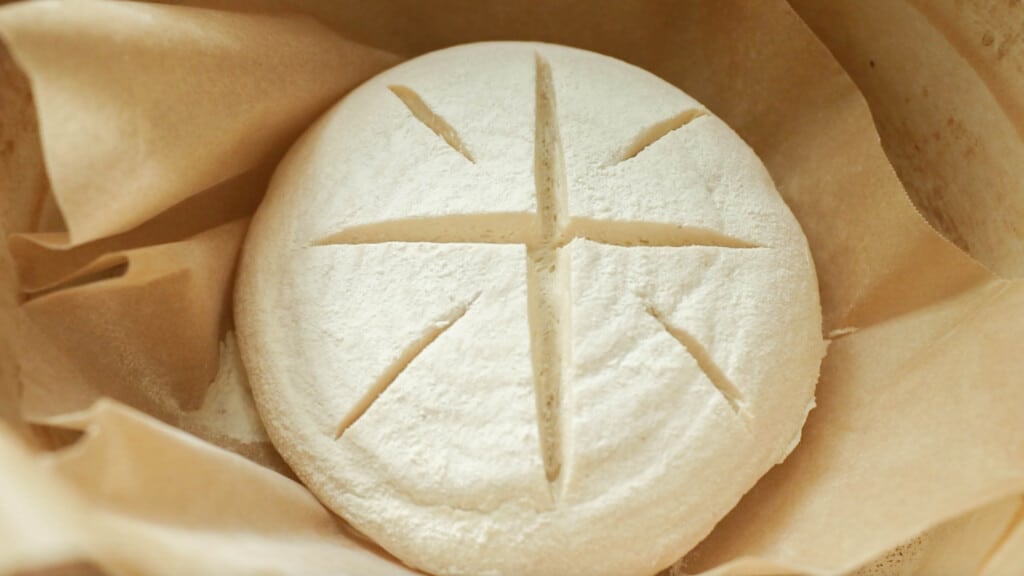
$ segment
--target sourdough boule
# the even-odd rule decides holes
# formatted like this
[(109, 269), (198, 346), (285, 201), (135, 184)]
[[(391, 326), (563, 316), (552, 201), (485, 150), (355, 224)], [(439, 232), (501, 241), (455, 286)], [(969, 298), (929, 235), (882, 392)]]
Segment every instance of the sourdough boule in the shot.
[(537, 43), (486, 43), (460, 46), (425, 55), (382, 73), (346, 96), (301, 138), (279, 167), (247, 238), (236, 292), (236, 319), (242, 352), (260, 412), (273, 442), (298, 475), (325, 504), (405, 563), (436, 574), (610, 575), (653, 574), (695, 546), (767, 470), (792, 450), (810, 407), (824, 349), (816, 277), (805, 237), (756, 155), (731, 129), (679, 89), (629, 64), (581, 50)]

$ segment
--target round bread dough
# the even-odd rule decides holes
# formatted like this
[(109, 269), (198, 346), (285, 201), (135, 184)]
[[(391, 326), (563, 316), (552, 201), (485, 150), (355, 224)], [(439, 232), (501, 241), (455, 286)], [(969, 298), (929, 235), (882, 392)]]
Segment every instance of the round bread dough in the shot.
[(261, 415), (276, 447), (318, 498), (408, 565), (436, 574), (643, 575), (663, 569), (698, 543), (756, 481), (794, 447), (810, 407), (824, 349), (816, 277), (804, 235), (757, 157), (731, 129), (679, 89), (636, 67), (586, 51), (537, 43), (485, 43), (459, 46), (422, 56), (382, 73), (349, 94), (300, 139), (282, 163), (250, 228), (238, 281), (236, 313), (241, 349)]

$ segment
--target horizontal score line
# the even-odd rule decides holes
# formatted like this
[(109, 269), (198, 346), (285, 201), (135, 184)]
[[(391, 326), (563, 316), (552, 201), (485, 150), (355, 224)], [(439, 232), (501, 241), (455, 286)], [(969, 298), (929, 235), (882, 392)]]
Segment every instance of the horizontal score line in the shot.
[[(404, 243), (521, 244), (529, 246), (542, 246), (540, 222), (533, 214), (487, 214), (459, 215), (402, 219), (351, 227), (313, 242), (311, 246)], [(649, 222), (600, 220), (588, 218), (571, 218), (560, 237), (548, 244), (554, 247), (563, 247), (577, 238), (608, 245), (626, 247), (677, 247), (700, 246), (736, 249), (763, 248), (763, 246), (706, 228)]]

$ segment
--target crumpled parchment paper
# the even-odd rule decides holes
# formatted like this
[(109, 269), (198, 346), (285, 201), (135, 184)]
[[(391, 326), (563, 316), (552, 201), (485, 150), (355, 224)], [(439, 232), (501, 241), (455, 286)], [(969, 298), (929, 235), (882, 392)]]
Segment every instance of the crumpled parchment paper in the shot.
[(1011, 573), (1024, 556), (1024, 493), (1023, 340), (1024, 283), (998, 278), (931, 228), (915, 209), (882, 150), (867, 104), (849, 77), (793, 10), (781, 0), (666, 2), (316, 2), (190, 2), (201, 7), (94, 1), (20, 3), (0, 8), (0, 74), (0, 223), (11, 238), (0, 254), (0, 463), (0, 574), (50, 567), (115, 574), (411, 574), (320, 506), (290, 474), (261, 429), (233, 343), (230, 297), (234, 263), (248, 220), (282, 151), (312, 120), (352, 87), (402, 58), (454, 43), (508, 38), (552, 41), (604, 52), (649, 69), (692, 94), (735, 128), (758, 152), (807, 233), (817, 265), (830, 350), (802, 442), (786, 462), (769, 472), (705, 542), (672, 569), (677, 574), (873, 573), (923, 575), (929, 567), (956, 562), (986, 576)]

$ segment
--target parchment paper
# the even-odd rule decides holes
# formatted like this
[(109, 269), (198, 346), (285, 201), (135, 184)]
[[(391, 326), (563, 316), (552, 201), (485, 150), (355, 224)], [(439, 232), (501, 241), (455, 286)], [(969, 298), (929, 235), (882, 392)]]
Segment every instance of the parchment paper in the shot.
[(1022, 500), (1020, 496), (1013, 496), (993, 503), (940, 525), (889, 551), (881, 558), (858, 569), (851, 576), (920, 576), (953, 574), (996, 575), (1011, 576), (1019, 571), (1020, 563), (1014, 564), (1018, 569), (1010, 570), (1011, 565), (998, 560), (1007, 549), (1008, 540), (1020, 518)]
[[(0, 512), (0, 572), (65, 564), (116, 574), (410, 574), (350, 531), (290, 478), (256, 420), (230, 334), (230, 278), (246, 221), (279, 154), (313, 117), (359, 82), (403, 56), (458, 42), (510, 38), (554, 41), (601, 51), (650, 69), (698, 98), (740, 132), (762, 157), (808, 235), (819, 274), (827, 333), (834, 338), (802, 444), (784, 464), (771, 471), (701, 546), (673, 569), (678, 573), (764, 574), (781, 572), (848, 573), (928, 531), (930, 541), (978, 514), (988, 519), (963, 549), (963, 559), (983, 548), (986, 573), (997, 574), (1021, 558), (1023, 521), (1003, 508), (1024, 490), (1023, 356), (1017, 351), (1024, 332), (1024, 285), (996, 278), (930, 228), (914, 209), (882, 151), (865, 102), (846, 74), (783, 1), (614, 2), (217, 2), (226, 10), (298, 8), (321, 17), (337, 34), (305, 18), (117, 2), (44, 2), (0, 8), (0, 36), (25, 78), (8, 62), (0, 89), (5, 229), (17, 233), (1, 253), (4, 355), (15, 347), (21, 369), (1, 368), (0, 413), (12, 427), (0, 435), (0, 458), (5, 470)], [(20, 437), (38, 446), (71, 443), (57, 451), (33, 452)], [(39, 435), (40, 424), (73, 430), (66, 435)]]
[(936, 227), (994, 271), (1007, 277), (1024, 278), (1024, 173), (1020, 168), (1024, 163), (1024, 4), (1015, 1), (985, 0), (792, 0), (793, 6), (826, 43), (863, 92), (872, 109), (885, 149), (915, 202)]

